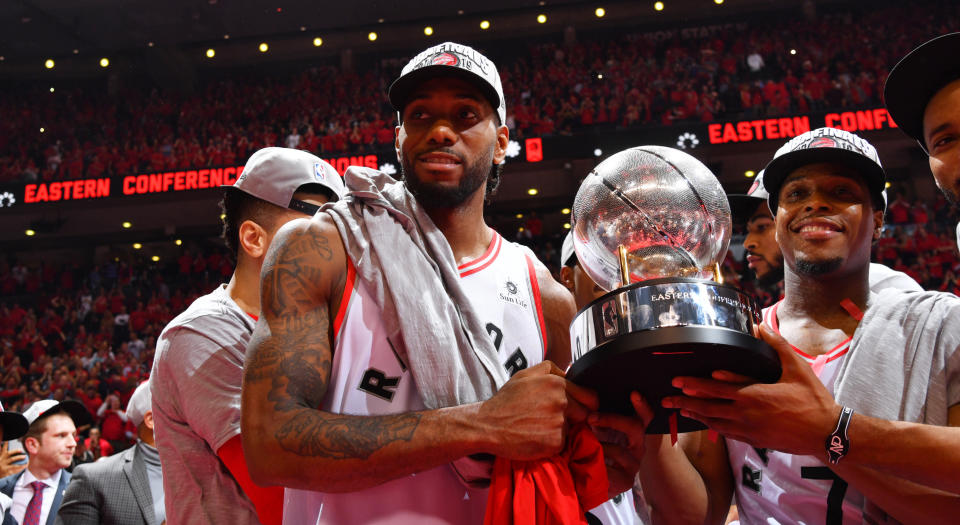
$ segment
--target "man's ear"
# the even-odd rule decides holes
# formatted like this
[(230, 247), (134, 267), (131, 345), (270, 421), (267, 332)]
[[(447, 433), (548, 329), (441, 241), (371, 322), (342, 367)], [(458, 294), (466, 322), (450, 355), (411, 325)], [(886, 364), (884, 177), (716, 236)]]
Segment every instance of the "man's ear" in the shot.
[(23, 442), (24, 447), (30, 456), (36, 455), (39, 451), (40, 446), (40, 442), (37, 438), (33, 437), (26, 437)]
[(874, 216), (874, 223), (873, 240), (876, 241), (881, 237), (883, 229), (884, 219), (884, 210), (875, 210), (873, 214)]
[(563, 266), (560, 270), (560, 281), (570, 292), (574, 292), (574, 268), (567, 266)]
[(501, 125), (497, 130), (497, 139), (496, 141), (493, 159), (494, 164), (500, 164), (504, 162), (509, 141), (509, 128), (505, 125)]
[(146, 427), (152, 431), (154, 430), (154, 419), (152, 414), (152, 410), (146, 412), (143, 417), (144, 417), (143, 422), (146, 426)]
[(257, 259), (263, 256), (269, 246), (269, 240), (265, 229), (251, 220), (246, 220), (241, 223), (238, 236), (241, 249), (251, 258)]

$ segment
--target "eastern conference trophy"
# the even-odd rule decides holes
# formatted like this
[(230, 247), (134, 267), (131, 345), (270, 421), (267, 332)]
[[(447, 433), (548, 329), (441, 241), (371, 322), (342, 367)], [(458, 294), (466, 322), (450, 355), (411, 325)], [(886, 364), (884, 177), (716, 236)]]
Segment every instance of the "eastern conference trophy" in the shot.
[(571, 325), (571, 341), (574, 361), (566, 374), (570, 380), (597, 390), (602, 410), (633, 415), (629, 395), (634, 389), (642, 394), (656, 413), (646, 432), (656, 434), (684, 432), (706, 428), (701, 423), (659, 406), (662, 397), (680, 392), (670, 384), (675, 376), (709, 377), (714, 370), (727, 370), (772, 383), (780, 378), (780, 362), (774, 350), (756, 336), (761, 321), (760, 310), (753, 296), (723, 283), (719, 265), (726, 253), (732, 228), (729, 204), (720, 183), (705, 165), (682, 151), (664, 147), (646, 146), (624, 150), (603, 161), (585, 178), (575, 198), (572, 223), (574, 248), (580, 265), (598, 285), (609, 292), (579, 311)]

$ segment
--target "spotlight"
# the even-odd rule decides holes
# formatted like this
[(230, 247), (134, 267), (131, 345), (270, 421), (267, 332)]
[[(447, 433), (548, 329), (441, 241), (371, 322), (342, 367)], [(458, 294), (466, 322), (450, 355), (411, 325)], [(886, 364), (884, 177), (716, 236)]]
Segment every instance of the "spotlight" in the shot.
[(41, 133), (44, 133), (45, 132), (45, 128), (43, 127), (41, 127), (40, 130)]
[(430, 36), (432, 35), (434, 31), (432, 27), (430, 26), (426, 26), (423, 31), (426, 36)]
[(155, 255), (151, 257), (151, 260), (154, 262), (158, 262), (160, 260), (159, 256)]
[(600, 148), (596, 148), (593, 152), (593, 153), (595, 157), (599, 157), (602, 155), (602, 151)]
[(525, 216), (521, 213), (517, 213), (515, 216), (516, 219), (521, 219)]
[(315, 47), (319, 47), (322, 46), (323, 42), (322, 38), (318, 37), (317, 37), (313, 39), (313, 44)]
[(745, 177), (750, 178), (754, 177), (756, 175), (755, 171), (751, 170), (748, 170), (744, 173)]
[(568, 215), (572, 212), (571, 211), (569, 208), (565, 208), (561, 210), (561, 213), (564, 215)]
[(483, 30), (488, 30), (491, 24), (488, 20), (484, 20), (480, 22), (480, 28)]
[(657, 11), (662, 11), (664, 8), (664, 3), (660, 1), (657, 1), (654, 5), (654, 9)]
[(891, 187), (891, 183), (890, 182), (886, 182), (885, 185), (885, 189), (889, 189)]
[(602, 7), (598, 7), (595, 11), (595, 15), (597, 18), (601, 18), (605, 16), (605, 9)]
[(122, 226), (124, 229), (128, 229), (132, 227), (132, 226), (131, 222), (127, 221), (122, 222)]
[(259, 46), (259, 51), (262, 52), (267, 52), (269, 48), (268, 44), (266, 43), (260, 43)]
[(52, 93), (55, 92), (55, 88), (54, 87), (50, 87), (49, 91)]
[(571, 229), (571, 224), (569, 223), (564, 223), (563, 227), (565, 228), (563, 229)]
[(378, 36), (376, 32), (370, 32), (367, 37), (368, 37), (368, 40), (372, 42), (377, 40)]
[(182, 241), (181, 239), (177, 239), (174, 241), (175, 245), (179, 246), (182, 245)]
[(714, 0), (714, 3), (718, 5), (722, 5), (724, 1), (725, 0)]
[(28, 236), (33, 236), (37, 233), (35, 231), (31, 229), (27, 229), (26, 231), (25, 229), (25, 235)]
[(109, 66), (110, 62), (108, 58), (105, 57), (100, 59), (99, 64), (102, 68), (105, 68)]
[(50, 69), (54, 68), (55, 64), (54, 60), (50, 59), (47, 59), (44, 64), (45, 68)]
[(539, 14), (537, 17), (537, 22), (541, 24), (545, 23), (547, 20), (547, 18), (545, 14)]
[(795, 49), (791, 49), (790, 52), (791, 55), (796, 55), (796, 51)]
[(205, 55), (209, 58), (213, 58), (215, 55), (215, 50), (211, 48), (209, 49), (207, 49)]
[(142, 248), (142, 244), (140, 243), (135, 243), (131, 246), (136, 250), (140, 250)]
[(527, 191), (528, 195), (534, 196), (538, 194), (539, 192), (537, 188), (529, 188)]

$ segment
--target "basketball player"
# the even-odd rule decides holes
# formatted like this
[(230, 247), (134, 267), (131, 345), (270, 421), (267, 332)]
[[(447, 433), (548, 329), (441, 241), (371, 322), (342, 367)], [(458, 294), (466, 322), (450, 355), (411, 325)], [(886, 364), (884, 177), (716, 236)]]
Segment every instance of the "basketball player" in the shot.
[[(884, 94), (888, 111), (903, 131), (916, 140), (929, 157), (929, 164), (937, 185), (951, 204), (955, 207), (960, 207), (960, 52), (960, 31), (940, 36), (925, 43), (912, 51), (892, 69), (886, 81)], [(957, 240), (960, 247), (960, 223), (957, 227)]]
[[(728, 195), (733, 223), (745, 223), (747, 232), (742, 245), (747, 253), (748, 267), (753, 270), (758, 281), (762, 285), (779, 284), (784, 278), (783, 257), (776, 239), (773, 216), (767, 204), (768, 194), (763, 185), (763, 170), (761, 170), (747, 194), (734, 194)], [(922, 287), (908, 275), (878, 263), (871, 263), (869, 273), (870, 289), (875, 292), (888, 288), (897, 288), (909, 291), (922, 291)], [(886, 203), (886, 191), (884, 189), (883, 202), (885, 211)]]
[(527, 461), (559, 453), (568, 423), (582, 421), (597, 407), (596, 395), (564, 380), (561, 369), (570, 361), (568, 324), (573, 316), (573, 299), (527, 249), (504, 239), (483, 222), (483, 201), (497, 186), (508, 142), (503, 93), (495, 65), (474, 49), (448, 42), (428, 49), (411, 60), (390, 88), (389, 99), (400, 115), (395, 144), (404, 179), (399, 182), (372, 170), (351, 167), (344, 176), (351, 197), (308, 221), (294, 221), (280, 230), (263, 269), (263, 314), (251, 342), (244, 379), (242, 434), (253, 480), (286, 485), (285, 523), (481, 523), (488, 493), (482, 486), (483, 463), (464, 459), (477, 453)]
[(666, 397), (662, 405), (703, 422), (726, 438), (713, 442), (700, 432), (697, 453), (683, 454), (658, 437), (648, 440), (640, 476), (654, 515), (680, 522), (721, 522), (734, 491), (742, 523), (882, 523), (888, 521), (937, 523), (952, 521), (960, 510), (960, 499), (931, 487), (956, 489), (957, 442), (950, 440), (960, 422), (960, 326), (950, 320), (960, 315), (960, 300), (951, 294), (889, 290), (871, 294), (868, 284), (870, 246), (882, 227), (884, 173), (872, 146), (853, 134), (823, 127), (796, 137), (779, 150), (764, 174), (771, 210), (776, 210), (776, 232), (785, 260), (785, 299), (764, 311), (763, 336), (780, 356), (784, 375), (775, 385), (757, 384), (744, 377), (718, 370), (711, 379), (677, 378), (673, 382), (685, 395)]
[(260, 312), (259, 275), (266, 251), (278, 227), (292, 219), (311, 216), (325, 202), (338, 200), (344, 191), (340, 176), (328, 163), (304, 151), (275, 147), (260, 149), (251, 156), (234, 186), (225, 187), (221, 206), (225, 215), (223, 235), (229, 249), (235, 253), (237, 264), (230, 281), (197, 300), (167, 325), (159, 337), (151, 378), (154, 417), (157, 422), (155, 437), (162, 465), (167, 523), (171, 525), (221, 523), (233, 525), (260, 523), (280, 523), (283, 496), (281, 487), (256, 487), (250, 480), (240, 443), (240, 393), (246, 346)]
[(917, 141), (929, 156), (929, 164), (937, 184), (949, 201), (955, 206), (960, 206), (960, 126), (960, 52), (960, 31), (940, 36), (925, 43), (912, 51), (891, 70), (886, 82), (884, 95), (889, 112), (902, 130)]

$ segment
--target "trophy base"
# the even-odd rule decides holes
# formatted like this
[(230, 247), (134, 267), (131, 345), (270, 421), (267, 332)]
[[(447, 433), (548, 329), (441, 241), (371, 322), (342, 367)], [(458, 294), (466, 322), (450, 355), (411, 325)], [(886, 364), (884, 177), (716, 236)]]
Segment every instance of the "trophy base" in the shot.
[(674, 326), (641, 331), (623, 335), (598, 346), (575, 361), (567, 371), (567, 378), (576, 383), (594, 389), (599, 395), (601, 411), (630, 415), (636, 415), (628, 396), (630, 392), (637, 391), (645, 398), (656, 414), (646, 431), (649, 435), (670, 433), (669, 416), (677, 413), (677, 431), (683, 433), (707, 428), (699, 422), (682, 416), (675, 410), (661, 407), (661, 398), (682, 393), (670, 383), (677, 376), (709, 377), (714, 370), (725, 370), (755, 378), (761, 382), (772, 383), (778, 380), (781, 373), (780, 362), (775, 350), (763, 341), (744, 333), (724, 328), (701, 326)]

